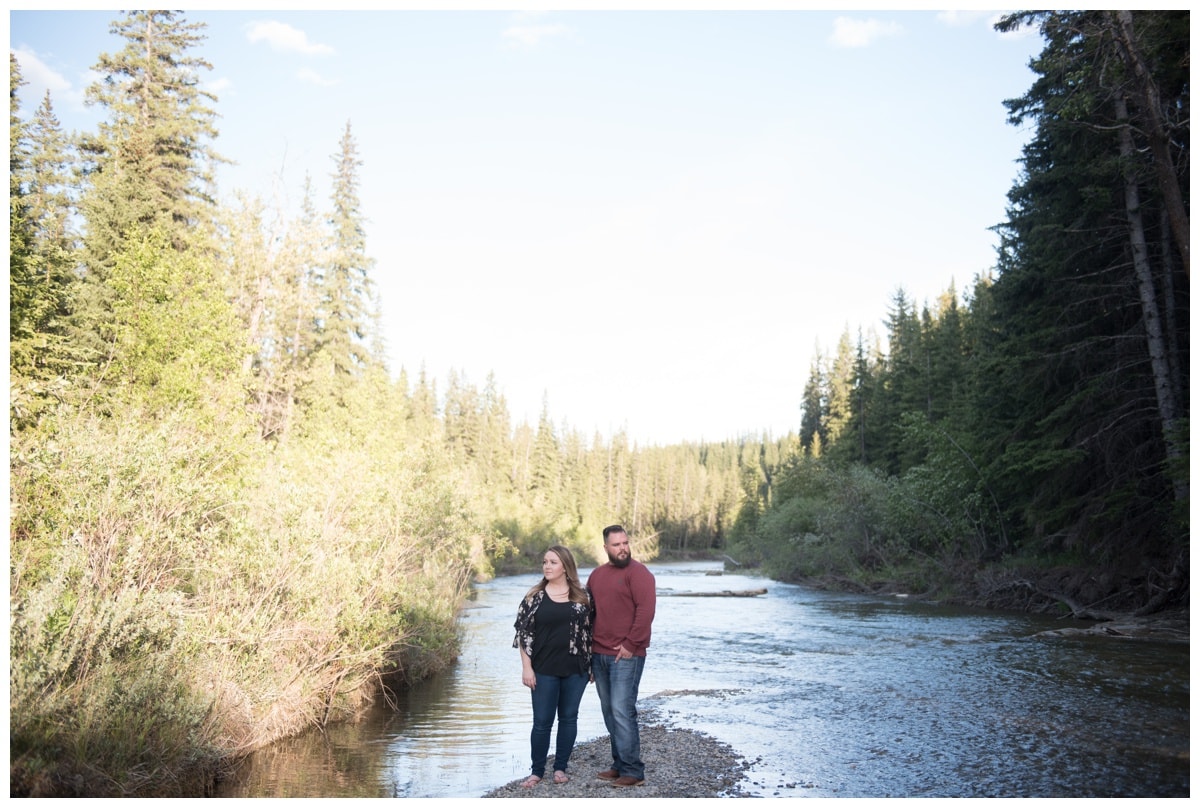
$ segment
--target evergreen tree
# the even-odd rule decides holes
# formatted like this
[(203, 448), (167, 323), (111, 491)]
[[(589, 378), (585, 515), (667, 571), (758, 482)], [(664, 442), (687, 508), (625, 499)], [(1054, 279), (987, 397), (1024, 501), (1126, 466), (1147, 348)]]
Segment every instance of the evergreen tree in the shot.
[(219, 382), (235, 377), (241, 356), (241, 337), (235, 314), (217, 280), (210, 259), (195, 251), (179, 252), (170, 245), (168, 234), (152, 231), (140, 241), (126, 243), (126, 248), (116, 255), (107, 281), (114, 291), (114, 359), (107, 372), (119, 394), (127, 391), (138, 401), (156, 409), (165, 410), (182, 405), (207, 407), (216, 403), (214, 413), (220, 418), (220, 406), (228, 407), (231, 402), (219, 400), (224, 393)]
[(412, 431), (416, 434), (426, 436), (431, 434), (434, 430), (437, 422), (438, 410), (438, 398), (436, 380), (428, 378), (424, 364), (419, 371), (417, 384), (412, 393), (409, 411), (409, 417), (412, 422)]
[(930, 361), (930, 402), (929, 417), (937, 422), (955, 416), (961, 418), (965, 402), (963, 380), (966, 372), (964, 358), (965, 353), (962, 316), (953, 282), (947, 292), (940, 298), (937, 316), (930, 337), (929, 353)]
[(544, 502), (554, 502), (558, 491), (561, 474), (559, 444), (549, 412), (548, 398), (544, 396), (533, 445), (532, 472), (530, 481), (531, 489), (538, 492)]
[(206, 224), (213, 213), (212, 168), (221, 159), (207, 143), (216, 137), (214, 95), (201, 87), (200, 70), (212, 70), (209, 63), (191, 52), (205, 40), (203, 23), (187, 23), (178, 12), (137, 10), (112, 23), (111, 32), (125, 40), (125, 48), (116, 54), (102, 54), (93, 69), (102, 78), (87, 88), (88, 103), (103, 106), (110, 117), (99, 125), (99, 134), (84, 141), (90, 185), (84, 199), (89, 270), (101, 273), (131, 228), (158, 226), (178, 250), (188, 243), (196, 226)]
[(67, 316), (73, 281), (74, 240), (68, 225), (72, 213), (68, 189), (71, 152), (47, 94), (28, 124), (20, 119), (16, 89), (24, 83), (15, 57), (10, 54), (10, 332), (9, 345), (13, 426), (28, 423), (53, 401), (68, 377), (87, 359), (68, 340)]
[(444, 398), (443, 415), (445, 438), (448, 447), (464, 465), (473, 465), (481, 442), (482, 414), (479, 393), (468, 381), (464, 375), (460, 377), (458, 372), (451, 368)]
[[(1024, 96), (1006, 102), (1013, 124), (1034, 124), (1034, 134), (1023, 154), (1023, 176), (1011, 192), (1007, 221), (1003, 224), (999, 275), (991, 291), (996, 334), (981, 392), (980, 426), (991, 436), (994, 476), (1040, 546), (1120, 557), (1132, 553), (1165, 552), (1172, 542), (1166, 521), (1171, 501), (1186, 498), (1185, 465), (1165, 462), (1185, 451), (1173, 415), (1186, 410), (1186, 389), (1173, 389), (1171, 366), (1186, 367), (1187, 316), (1174, 317), (1177, 334), (1163, 335), (1161, 313), (1185, 312), (1186, 246), (1178, 243), (1166, 211), (1173, 205), (1159, 174), (1155, 151), (1145, 140), (1156, 116), (1175, 121), (1172, 143), (1176, 165), (1187, 164), (1188, 45), (1186, 12), (1134, 12), (1134, 37), (1153, 44), (1139, 47), (1160, 99), (1156, 110), (1145, 109), (1147, 95), (1136, 87), (1120, 30), (1120, 12), (1024, 12), (1001, 20), (1001, 31), (1037, 23), (1047, 44), (1032, 66), (1038, 78)], [(1170, 344), (1185, 352), (1174, 363), (1168, 353)], [(1186, 188), (1186, 171), (1175, 177)]]
[[(277, 356), (281, 365), (276, 372), (279, 379), (278, 387), (284, 398), (284, 419), (280, 429), (281, 436), (285, 436), (292, 421), (294, 409), (312, 375), (313, 360), (319, 340), (319, 319), (317, 296), (320, 256), (323, 251), (323, 235), (314, 202), (311, 178), (306, 174), (300, 211), (296, 220), (291, 223), (279, 259), (283, 281), (276, 317), (278, 339), (281, 346)], [(407, 379), (400, 386), (402, 401), (407, 397)]]
[(330, 250), (324, 265), (319, 288), (321, 334), (319, 349), (328, 356), (335, 373), (357, 375), (367, 368), (382, 363), (371, 351), (377, 329), (377, 312), (374, 287), (371, 276), (374, 260), (367, 256), (365, 228), (358, 191), (360, 161), (349, 121), (348, 121), (335, 158), (336, 169), (333, 175), (332, 210), (328, 223), (331, 233)]
[(72, 169), (74, 165), (73, 147), (62, 130), (48, 90), (28, 126), (29, 143), (27, 200), (36, 232), (36, 251), (39, 256), (39, 270), (49, 283), (61, 286), (67, 284), (76, 246), (70, 223), (74, 207), (71, 191), (73, 184)]
[[(828, 375), (828, 390), (826, 398), (826, 414), (823, 433), (827, 451), (831, 444), (838, 444), (850, 425), (852, 414), (852, 399), (854, 392), (854, 356), (848, 328), (840, 336)], [(846, 453), (843, 459), (849, 459), (854, 455), (848, 444), (843, 443)]]
[(212, 69), (210, 64), (191, 52), (204, 40), (204, 24), (186, 22), (178, 12), (137, 10), (112, 24), (111, 32), (125, 40), (125, 48), (115, 54), (102, 54), (93, 69), (101, 78), (87, 89), (87, 103), (103, 107), (108, 116), (95, 134), (82, 140), (87, 185), (80, 204), (86, 225), (84, 259), (86, 283), (73, 305), (81, 335), (98, 354), (104, 354), (104, 342), (111, 338), (112, 290), (104, 286), (116, 254), (122, 250), (127, 238), (139, 238), (152, 230), (166, 235), (172, 247), (179, 250), (207, 238), (213, 217), (212, 168), (221, 159), (208, 144), (216, 137), (214, 95), (200, 87), (200, 71)]
[(808, 378), (803, 391), (802, 412), (800, 431), (800, 440), (806, 450), (811, 450), (815, 442), (822, 443), (827, 415), (825, 403), (826, 380), (823, 371), (823, 359), (819, 345), (815, 347)]
[(855, 442), (856, 458), (860, 463), (869, 464), (873, 459), (873, 446), (870, 440), (874, 419), (870, 411), (874, 383), (872, 369), (870, 365), (863, 333), (860, 327), (855, 350), (854, 373), (854, 386), (851, 402), (852, 417), (851, 422), (851, 433)]
[(507, 493), (511, 488), (511, 480), (506, 470), (511, 451), (511, 420), (506, 399), (500, 391), (494, 373), (489, 372), (485, 384), (481, 406), (482, 422), (480, 428), (479, 453), (484, 482), (490, 489)]
[(35, 350), (32, 346), (25, 348), (34, 337), (46, 307), (41, 298), (39, 281), (34, 254), (34, 228), (24, 179), (28, 170), (27, 128), (20, 116), (18, 90), (25, 83), (15, 56), (10, 53), (10, 346), (13, 368), (33, 365)]

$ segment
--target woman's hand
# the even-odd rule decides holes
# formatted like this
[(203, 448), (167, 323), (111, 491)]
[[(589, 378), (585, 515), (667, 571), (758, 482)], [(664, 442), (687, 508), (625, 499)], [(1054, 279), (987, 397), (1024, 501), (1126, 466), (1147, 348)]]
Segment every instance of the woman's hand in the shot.
[(531, 690), (535, 689), (536, 683), (536, 675), (533, 670), (531, 660), (523, 646), (519, 648), (519, 654), (522, 666), (522, 683)]

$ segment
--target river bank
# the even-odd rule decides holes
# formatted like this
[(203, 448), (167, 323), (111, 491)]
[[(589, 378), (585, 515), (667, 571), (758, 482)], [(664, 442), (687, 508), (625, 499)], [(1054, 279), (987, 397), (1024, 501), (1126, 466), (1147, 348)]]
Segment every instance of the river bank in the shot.
[(949, 574), (928, 592), (917, 591), (887, 576), (850, 576), (834, 574), (787, 577), (786, 582), (830, 592), (843, 592), (961, 606), (989, 611), (1051, 616), (1070, 623), (1054, 633), (1061, 636), (1081, 635), (1190, 644), (1190, 589), (1188, 575), (1177, 567), (1161, 580), (1153, 597), (1147, 597), (1144, 579), (1127, 579), (1110, 571), (1072, 567), (1039, 570), (986, 567)]

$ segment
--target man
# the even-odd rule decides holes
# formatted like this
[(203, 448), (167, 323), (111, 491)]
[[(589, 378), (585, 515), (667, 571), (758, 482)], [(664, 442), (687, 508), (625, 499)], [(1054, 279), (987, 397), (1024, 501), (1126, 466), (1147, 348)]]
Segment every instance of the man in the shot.
[(603, 529), (604, 545), (609, 562), (594, 569), (586, 582), (594, 603), (592, 671), (606, 727), (609, 733), (613, 760), (612, 767), (598, 773), (598, 777), (611, 781), (614, 787), (638, 786), (644, 784), (645, 774), (641, 758), (636, 702), (656, 605), (655, 578), (646, 566), (632, 559), (628, 534), (621, 525), (612, 525)]

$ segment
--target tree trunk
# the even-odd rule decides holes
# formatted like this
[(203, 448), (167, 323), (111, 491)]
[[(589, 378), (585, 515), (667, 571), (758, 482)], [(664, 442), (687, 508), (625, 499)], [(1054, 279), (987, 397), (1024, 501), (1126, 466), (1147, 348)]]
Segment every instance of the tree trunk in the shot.
[(1183, 198), (1175, 165), (1170, 154), (1170, 139), (1162, 113), (1160, 93), (1136, 43), (1132, 11), (1113, 11), (1116, 22), (1115, 33), (1121, 45), (1122, 57), (1135, 76), (1141, 106), (1145, 112), (1144, 128), (1149, 142), (1160, 189), (1163, 195), (1173, 235), (1179, 250), (1185, 274), (1190, 278), (1190, 218)]
[[(1126, 215), (1130, 230), (1131, 251), (1141, 305), (1161, 426), (1168, 457), (1172, 460), (1180, 458), (1182, 454), (1177, 442), (1176, 421), (1177, 397), (1171, 383), (1171, 376), (1152, 269), (1150, 263), (1141, 211), (1140, 198), (1135, 169), (1136, 156), (1132, 133), (1128, 123), (1128, 112), (1125, 97), (1118, 91), (1115, 96), (1115, 108), (1119, 131), (1120, 152), (1124, 168)], [(1185, 480), (1173, 479), (1176, 501), (1185, 501), (1188, 496), (1188, 484)]]

